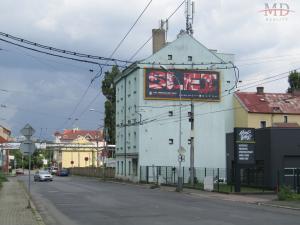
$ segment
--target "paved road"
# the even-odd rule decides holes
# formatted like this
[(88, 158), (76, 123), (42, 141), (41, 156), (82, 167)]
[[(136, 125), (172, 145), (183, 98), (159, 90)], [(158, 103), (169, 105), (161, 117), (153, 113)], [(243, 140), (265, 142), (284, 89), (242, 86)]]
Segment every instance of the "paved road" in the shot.
[[(92, 178), (76, 177), (55, 177), (54, 182), (37, 182), (32, 184), (32, 191), (34, 200), (39, 210), (47, 225), (61, 225), (65, 224), (84, 225), (121, 225), (153, 225), (157, 224), (188, 225), (230, 225), (234, 224), (239, 225), (267, 224), (278, 225), (291, 225), (299, 224), (300, 212), (291, 210), (274, 208), (271, 207), (206, 198), (186, 195), (174, 192), (162, 191), (158, 189), (150, 189), (139, 186), (114, 183), (105, 183)], [(25, 176), (19, 179), (27, 180)]]

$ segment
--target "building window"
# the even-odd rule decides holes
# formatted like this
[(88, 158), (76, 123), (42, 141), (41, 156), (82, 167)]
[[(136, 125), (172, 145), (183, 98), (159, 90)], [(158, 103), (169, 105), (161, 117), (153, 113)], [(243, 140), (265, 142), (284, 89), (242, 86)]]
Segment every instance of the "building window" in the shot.
[(188, 61), (192, 61), (192, 56), (188, 56)]
[(172, 60), (172, 55), (168, 55), (168, 60)]
[(284, 116), (284, 123), (288, 123), (288, 116)]
[(173, 116), (173, 111), (169, 111), (168, 114), (170, 117)]
[(169, 140), (169, 144), (172, 145), (174, 141), (174, 139), (170, 138)]
[(266, 128), (266, 121), (261, 121), (260, 124), (260, 128)]

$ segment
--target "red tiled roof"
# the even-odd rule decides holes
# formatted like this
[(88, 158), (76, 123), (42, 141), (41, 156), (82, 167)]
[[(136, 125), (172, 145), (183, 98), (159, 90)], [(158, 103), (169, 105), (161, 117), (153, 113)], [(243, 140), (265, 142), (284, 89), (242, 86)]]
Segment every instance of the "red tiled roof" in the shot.
[(258, 94), (255, 92), (236, 92), (235, 95), (239, 101), (246, 110), (251, 113), (262, 113), (283, 114), (300, 114), (300, 96), (289, 93), (266, 93)]
[(0, 136), (0, 143), (4, 143), (8, 141), (9, 140), (7, 140), (4, 138)]
[(98, 130), (65, 130), (61, 133), (59, 132), (55, 132), (55, 136), (61, 137), (60, 140), (67, 140), (69, 141), (77, 139), (79, 136), (84, 137), (90, 137), (90, 141), (94, 141), (98, 140), (99, 141), (103, 140), (103, 132)]

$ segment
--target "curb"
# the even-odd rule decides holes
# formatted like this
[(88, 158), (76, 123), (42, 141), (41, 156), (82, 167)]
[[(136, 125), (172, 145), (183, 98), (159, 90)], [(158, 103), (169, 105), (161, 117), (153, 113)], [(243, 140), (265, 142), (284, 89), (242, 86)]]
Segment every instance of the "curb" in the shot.
[(300, 210), (300, 208), (288, 206), (280, 205), (273, 204), (267, 203), (258, 202), (257, 205), (261, 205), (266, 206), (277, 208), (281, 208), (293, 210)]
[[(46, 225), (43, 220), (41, 216), (37, 210), (35, 205), (33, 201), (32, 200), (31, 198), (30, 200), (31, 210), (38, 224), (39, 225)], [(23, 181), (18, 180), (19, 185), (21, 186), (24, 191), (24, 195), (25, 193), (27, 200), (29, 197), (28, 190), (27, 190)]]

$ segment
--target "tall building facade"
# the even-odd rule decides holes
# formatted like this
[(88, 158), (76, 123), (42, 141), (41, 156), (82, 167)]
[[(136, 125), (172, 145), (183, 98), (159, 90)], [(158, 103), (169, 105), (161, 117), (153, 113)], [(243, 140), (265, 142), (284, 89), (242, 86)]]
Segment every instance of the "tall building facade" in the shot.
[[(225, 134), (233, 131), (234, 121), (233, 112), (225, 109), (234, 107), (232, 95), (228, 94), (229, 90), (234, 91), (236, 79), (232, 65), (234, 58), (234, 54), (219, 53), (215, 50), (211, 50), (207, 48), (191, 36), (183, 32), (172, 43), (159, 43), (160, 49), (155, 48), (155, 53), (148, 58), (133, 64), (123, 71), (115, 80), (116, 86), (116, 177), (135, 181), (139, 180), (140, 166), (177, 166), (179, 143), (181, 138), (181, 146), (186, 150), (183, 166), (189, 167), (190, 148), (189, 141), (191, 134), (191, 126), (189, 119), (192, 101), (194, 105), (194, 145), (195, 167), (213, 167), (226, 168), (226, 145)], [(157, 44), (154, 34), (153, 43)], [(180, 107), (181, 109), (181, 121), (180, 118)]]

